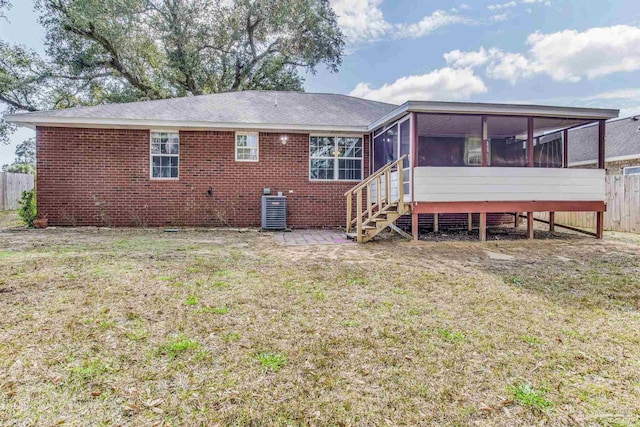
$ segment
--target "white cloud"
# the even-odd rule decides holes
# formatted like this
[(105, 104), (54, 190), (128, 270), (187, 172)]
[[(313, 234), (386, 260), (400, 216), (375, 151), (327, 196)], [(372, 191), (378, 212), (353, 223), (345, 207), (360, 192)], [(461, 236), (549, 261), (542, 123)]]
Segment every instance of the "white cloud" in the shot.
[(593, 28), (583, 32), (568, 30), (550, 34), (544, 34), (537, 32), (529, 36), (527, 42), (531, 47), (529, 54), (537, 72), (549, 74), (556, 81), (579, 81), (583, 76), (591, 79), (616, 72), (640, 70), (640, 28), (626, 25), (617, 26)]
[(619, 117), (623, 118), (626, 117), (640, 116), (640, 106), (634, 106), (636, 107), (621, 108), (620, 111)]
[(382, 11), (378, 8), (383, 0), (332, 0), (331, 4), (338, 17), (338, 22), (347, 39), (351, 43), (358, 43), (374, 41), (383, 37), (393, 26), (386, 21)]
[(587, 98), (591, 100), (606, 99), (628, 99), (628, 98), (640, 100), (640, 89), (634, 88), (628, 88), (626, 89), (621, 89), (608, 92), (601, 93)]
[(398, 24), (396, 27), (396, 38), (417, 38), (425, 36), (442, 27), (454, 24), (463, 23), (470, 23), (469, 19), (456, 14), (441, 10), (437, 10), (430, 15), (426, 16), (419, 22), (411, 24)]
[(489, 19), (494, 22), (502, 22), (508, 20), (511, 16), (510, 14), (505, 12), (505, 13), (498, 14), (494, 15)]
[[(437, 10), (429, 15), (424, 16), (420, 21), (407, 24), (399, 23), (393, 24), (388, 22), (380, 8), (383, 0), (331, 0), (332, 6), (338, 17), (338, 22), (347, 39), (348, 44), (355, 45), (377, 41), (386, 38), (416, 38), (423, 37), (442, 27), (454, 24), (460, 24), (473, 22), (468, 18), (460, 15), (455, 8), (449, 11)], [(463, 10), (469, 9), (468, 5), (463, 4), (458, 9)]]
[(515, 7), (518, 4), (514, 1), (510, 1), (510, 2), (499, 4), (492, 4), (486, 7), (492, 11)]
[(458, 50), (451, 51), (444, 54), (444, 58), (448, 65), (455, 68), (461, 68), (476, 67), (484, 65), (488, 62), (491, 56), (491, 53), (482, 47), (477, 51), (471, 51), (465, 52)]
[(603, 105), (607, 107), (620, 108), (620, 113), (619, 117), (627, 117), (640, 115), (640, 89), (636, 88), (624, 88), (598, 94), (584, 98), (584, 103), (595, 104), (599, 106)]
[(387, 102), (397, 104), (401, 104), (409, 100), (460, 100), (467, 99), (473, 95), (487, 92), (487, 88), (481, 78), (474, 74), (473, 70), (468, 68), (456, 69), (447, 67), (424, 74), (401, 77), (392, 83), (384, 85), (376, 89), (370, 87), (368, 83), (360, 83), (351, 91), (350, 95), (363, 98)]
[(508, 80), (514, 85), (518, 80), (540, 74), (546, 74), (556, 81), (577, 82), (584, 78), (592, 79), (618, 72), (627, 72), (640, 70), (640, 28), (626, 25), (617, 26), (592, 28), (583, 32), (568, 30), (547, 34), (537, 32), (530, 35), (527, 40), (530, 49), (524, 53), (508, 53), (495, 48), (487, 50), (481, 47), (478, 51), (464, 52), (457, 50), (445, 54), (445, 58), (451, 67), (476, 67), (486, 65), (487, 77)]
[(495, 50), (493, 58), (487, 67), (486, 72), (489, 78), (507, 80), (513, 85), (519, 80), (530, 77), (534, 74), (531, 64), (527, 58), (522, 55)]

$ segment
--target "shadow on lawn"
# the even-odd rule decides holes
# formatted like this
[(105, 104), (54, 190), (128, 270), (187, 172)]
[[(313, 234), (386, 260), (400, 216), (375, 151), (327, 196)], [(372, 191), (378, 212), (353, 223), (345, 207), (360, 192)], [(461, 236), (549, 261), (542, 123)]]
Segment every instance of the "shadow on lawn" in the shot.
[[(512, 261), (509, 267), (496, 263), (485, 264), (485, 271), (498, 276), (508, 285), (529, 291), (539, 293), (559, 303), (575, 305), (585, 308), (640, 310), (640, 257), (618, 252), (601, 252), (592, 258), (579, 261), (567, 258), (570, 254), (558, 254), (542, 262), (527, 262)], [(519, 264), (515, 269), (513, 265), (514, 262)]]

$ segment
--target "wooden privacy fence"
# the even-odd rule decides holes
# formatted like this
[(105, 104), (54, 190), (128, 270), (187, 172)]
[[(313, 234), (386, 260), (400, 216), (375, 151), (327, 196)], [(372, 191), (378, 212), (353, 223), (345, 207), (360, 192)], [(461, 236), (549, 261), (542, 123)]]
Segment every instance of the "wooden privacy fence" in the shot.
[[(604, 229), (608, 231), (615, 231), (640, 233), (640, 175), (631, 176), (615, 175), (608, 175), (606, 178), (606, 187), (607, 209), (604, 215)], [(589, 212), (559, 212), (555, 214), (555, 223), (584, 228), (596, 229), (596, 217), (595, 213)], [(542, 219), (548, 220), (548, 213), (537, 213), (536, 217)]]
[(22, 192), (33, 189), (34, 187), (34, 176), (30, 174), (0, 172), (0, 210), (14, 210), (19, 208), (18, 200), (20, 200)]

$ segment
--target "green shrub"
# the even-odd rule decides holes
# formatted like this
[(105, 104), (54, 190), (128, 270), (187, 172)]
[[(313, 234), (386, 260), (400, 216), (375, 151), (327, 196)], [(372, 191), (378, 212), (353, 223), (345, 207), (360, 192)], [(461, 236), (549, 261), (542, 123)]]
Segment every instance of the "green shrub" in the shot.
[(33, 228), (34, 222), (37, 218), (37, 214), (36, 197), (35, 190), (30, 190), (28, 191), (23, 191), (19, 202), (20, 206), (18, 213), (20, 217), (29, 228)]

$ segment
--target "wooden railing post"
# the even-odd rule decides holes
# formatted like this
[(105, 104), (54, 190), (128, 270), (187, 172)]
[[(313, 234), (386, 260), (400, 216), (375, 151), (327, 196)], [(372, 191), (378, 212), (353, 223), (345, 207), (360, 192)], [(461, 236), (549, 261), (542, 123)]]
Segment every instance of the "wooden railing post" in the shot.
[(376, 191), (378, 209), (379, 211), (382, 207), (382, 181), (380, 176), (377, 176), (376, 181)]
[(352, 212), (352, 194), (350, 191), (347, 195), (347, 205), (346, 232), (349, 233), (351, 232)]
[(356, 202), (357, 222), (356, 231), (357, 229), (357, 234), (356, 238), (358, 242), (362, 242), (363, 238), (362, 232), (363, 234), (362, 225), (363, 221), (362, 216), (363, 209), (362, 203), (363, 205), (362, 194), (362, 188), (357, 190)]
[(391, 200), (391, 187), (390, 170), (391, 169), (387, 168), (384, 175), (385, 177), (385, 202), (386, 204), (390, 204)]
[(371, 183), (370, 183), (366, 185), (367, 195), (367, 201), (366, 199), (367, 207), (367, 216), (370, 218), (372, 215), (372, 205), (373, 207), (372, 198), (372, 192)]

